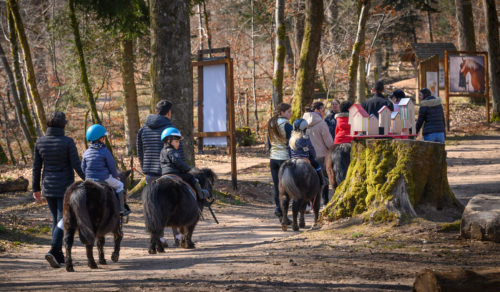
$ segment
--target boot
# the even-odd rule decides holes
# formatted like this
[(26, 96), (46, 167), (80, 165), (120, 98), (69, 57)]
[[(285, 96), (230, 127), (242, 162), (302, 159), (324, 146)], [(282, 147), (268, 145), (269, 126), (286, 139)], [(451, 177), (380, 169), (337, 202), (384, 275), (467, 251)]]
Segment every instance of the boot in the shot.
[(316, 171), (319, 178), (320, 185), (321, 187), (325, 186), (325, 181), (323, 177), (321, 169)]
[(205, 199), (209, 198), (209, 194), (207, 190), (201, 188), (201, 187), (198, 180), (196, 178), (194, 186), (197, 193), (199, 199), (202, 200), (207, 200)]
[(118, 197), (120, 205), (120, 215), (122, 216), (126, 216), (130, 214), (131, 212), (131, 210), (130, 209), (125, 207), (125, 193), (122, 189), (122, 191), (116, 193)]

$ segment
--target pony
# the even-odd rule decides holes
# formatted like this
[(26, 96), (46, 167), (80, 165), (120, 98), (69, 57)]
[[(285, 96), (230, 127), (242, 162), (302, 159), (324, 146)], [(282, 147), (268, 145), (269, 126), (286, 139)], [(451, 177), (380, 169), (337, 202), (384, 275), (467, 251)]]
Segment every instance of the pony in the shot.
[[(287, 216), (290, 199), (292, 200), (292, 214), (293, 218), (292, 225), (293, 230), (298, 232), (299, 228), (305, 228), (305, 222), (304, 215), (306, 206), (308, 202), (312, 202), (312, 208), (314, 212), (314, 226), (316, 226), (318, 218), (321, 198), (319, 196), (321, 189), (319, 178), (315, 170), (307, 159), (297, 158), (293, 158), (284, 162), (280, 168), (278, 175), (279, 183), (279, 195), (282, 212), (281, 224), (283, 232), (287, 230), (288, 217)], [(300, 211), (300, 223), (297, 225), (297, 216)]]
[[(117, 262), (119, 258), (120, 245), (123, 237), (122, 228), (122, 221), (120, 217), (120, 211), (119, 200), (113, 188), (106, 184), (89, 180), (73, 183), (66, 191), (64, 197), (63, 215), (64, 229), (64, 240), (66, 251), (65, 264), (67, 272), (74, 272), (71, 250), (73, 245), (75, 232), (78, 228), (80, 241), (85, 245), (88, 262), (88, 266), (92, 269), (98, 268), (93, 256), (93, 248), (95, 240), (97, 239), (97, 244), (99, 260), (99, 264), (105, 265), (104, 251), (105, 237), (106, 233), (113, 233), (114, 239), (114, 250), (111, 257), (113, 262)], [(131, 170), (119, 173), (119, 178), (125, 185)]]
[(180, 243), (181, 247), (186, 248), (194, 248), (195, 246), (192, 240), (192, 235), (195, 227), (200, 218), (204, 206), (211, 204), (213, 201), (213, 187), (216, 177), (215, 173), (211, 169), (205, 168), (201, 169), (193, 168), (190, 172), (199, 180), (200, 186), (208, 191), (211, 197), (207, 198), (198, 198), (193, 188), (176, 175), (164, 175), (145, 187), (142, 193), (142, 200), (144, 212), (146, 231), (151, 234), (150, 243), (148, 250), (149, 254), (164, 253), (164, 248), (160, 240), (166, 226), (178, 229), (182, 235)]
[(328, 177), (330, 183), (335, 194), (335, 190), (345, 179), (350, 162), (351, 143), (342, 143), (340, 144), (336, 144), (329, 150), (325, 159), (325, 167)]
[(474, 92), (485, 92), (485, 67), (472, 58), (463, 58), (460, 67), (460, 73), (465, 77), (468, 73), (470, 74), (471, 84)]

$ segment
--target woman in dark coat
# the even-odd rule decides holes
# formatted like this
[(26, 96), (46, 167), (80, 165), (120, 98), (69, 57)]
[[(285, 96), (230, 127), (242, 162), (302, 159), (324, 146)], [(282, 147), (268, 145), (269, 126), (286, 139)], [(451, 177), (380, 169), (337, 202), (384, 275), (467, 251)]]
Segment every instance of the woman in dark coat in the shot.
[(48, 128), (45, 135), (37, 140), (34, 151), (32, 179), (33, 196), (37, 201), (41, 201), (42, 193), (46, 200), (53, 217), (52, 228), (52, 243), (50, 251), (44, 256), (52, 267), (57, 268), (61, 266), (64, 262), (64, 256), (62, 250), (63, 228), (62, 224), (63, 202), (64, 194), (68, 186), (74, 182), (73, 168), (84, 181), (85, 177), (82, 169), (76, 146), (72, 138), (64, 136), (64, 129), (67, 123), (65, 114), (61, 112), (54, 112), (51, 116), (47, 123)]

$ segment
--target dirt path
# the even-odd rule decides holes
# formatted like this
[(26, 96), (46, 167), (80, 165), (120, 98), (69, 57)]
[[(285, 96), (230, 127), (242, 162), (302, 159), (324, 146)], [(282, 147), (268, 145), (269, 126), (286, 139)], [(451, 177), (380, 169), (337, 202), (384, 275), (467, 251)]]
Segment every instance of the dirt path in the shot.
[[(100, 265), (98, 270), (90, 270), (86, 265), (86, 259), (82, 245), (77, 241), (73, 250), (76, 273), (68, 273), (63, 269), (51, 269), (43, 258), (49, 248), (48, 244), (28, 245), (6, 253), (0, 253), (0, 290), (104, 290), (108, 291), (179, 290), (300, 290), (384, 291), (407, 291), (411, 289), (416, 272), (424, 268), (445, 269), (457, 267), (478, 268), (489, 268), (497, 266), (500, 255), (500, 245), (492, 243), (460, 240), (457, 232), (446, 233), (436, 232), (438, 223), (417, 219), (414, 223), (400, 227), (363, 225), (359, 226), (342, 226), (342, 222), (319, 231), (295, 232), (282, 232), (272, 212), (271, 198), (267, 195), (266, 199), (238, 205), (218, 204), (214, 209), (221, 224), (215, 224), (206, 210), (205, 215), (206, 220), (199, 223), (194, 234), (196, 249), (191, 250), (169, 247), (164, 254), (150, 255), (146, 252), (148, 236), (144, 230), (141, 206), (138, 202), (131, 204), (134, 212), (126, 228), (119, 262), (113, 264), (110, 259), (112, 237), (108, 237), (105, 250), (108, 265)], [(458, 198), (464, 201), (479, 193), (500, 194), (500, 136), (463, 141), (454, 141), (447, 147), (449, 164), (448, 173), (451, 186)], [(266, 160), (261, 157), (242, 165), (240, 178), (249, 181), (270, 180)], [(249, 183), (247, 193), (264, 191), (262, 186)], [(224, 165), (216, 170), (224, 178), (229, 176)], [(306, 220), (307, 226), (311, 225), (312, 215), (307, 215)], [(170, 246), (173, 241), (168, 237)]]

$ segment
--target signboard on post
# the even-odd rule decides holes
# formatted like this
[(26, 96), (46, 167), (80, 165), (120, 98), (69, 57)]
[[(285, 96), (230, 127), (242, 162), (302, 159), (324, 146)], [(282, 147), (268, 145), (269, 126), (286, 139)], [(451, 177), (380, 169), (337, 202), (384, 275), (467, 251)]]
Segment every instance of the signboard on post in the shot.
[(445, 83), (446, 105), (446, 109), (447, 131), (450, 127), (449, 118), (449, 96), (460, 96), (484, 98), (486, 105), (486, 114), (487, 122), (489, 122), (489, 91), (488, 68), (488, 56), (487, 52), (445, 51)]
[[(199, 152), (202, 152), (204, 146), (220, 146), (225, 147), (229, 146), (229, 150), (231, 158), (231, 176), (233, 189), (237, 189), (236, 147), (235, 132), (234, 97), (233, 70), (233, 61), (230, 55), (230, 47), (205, 50), (198, 51), (198, 60), (192, 63), (192, 67), (198, 67), (198, 130), (194, 135), (197, 139)], [(213, 57), (217, 54), (223, 54), (223, 56)], [(208, 58), (204, 57), (208, 54)]]

